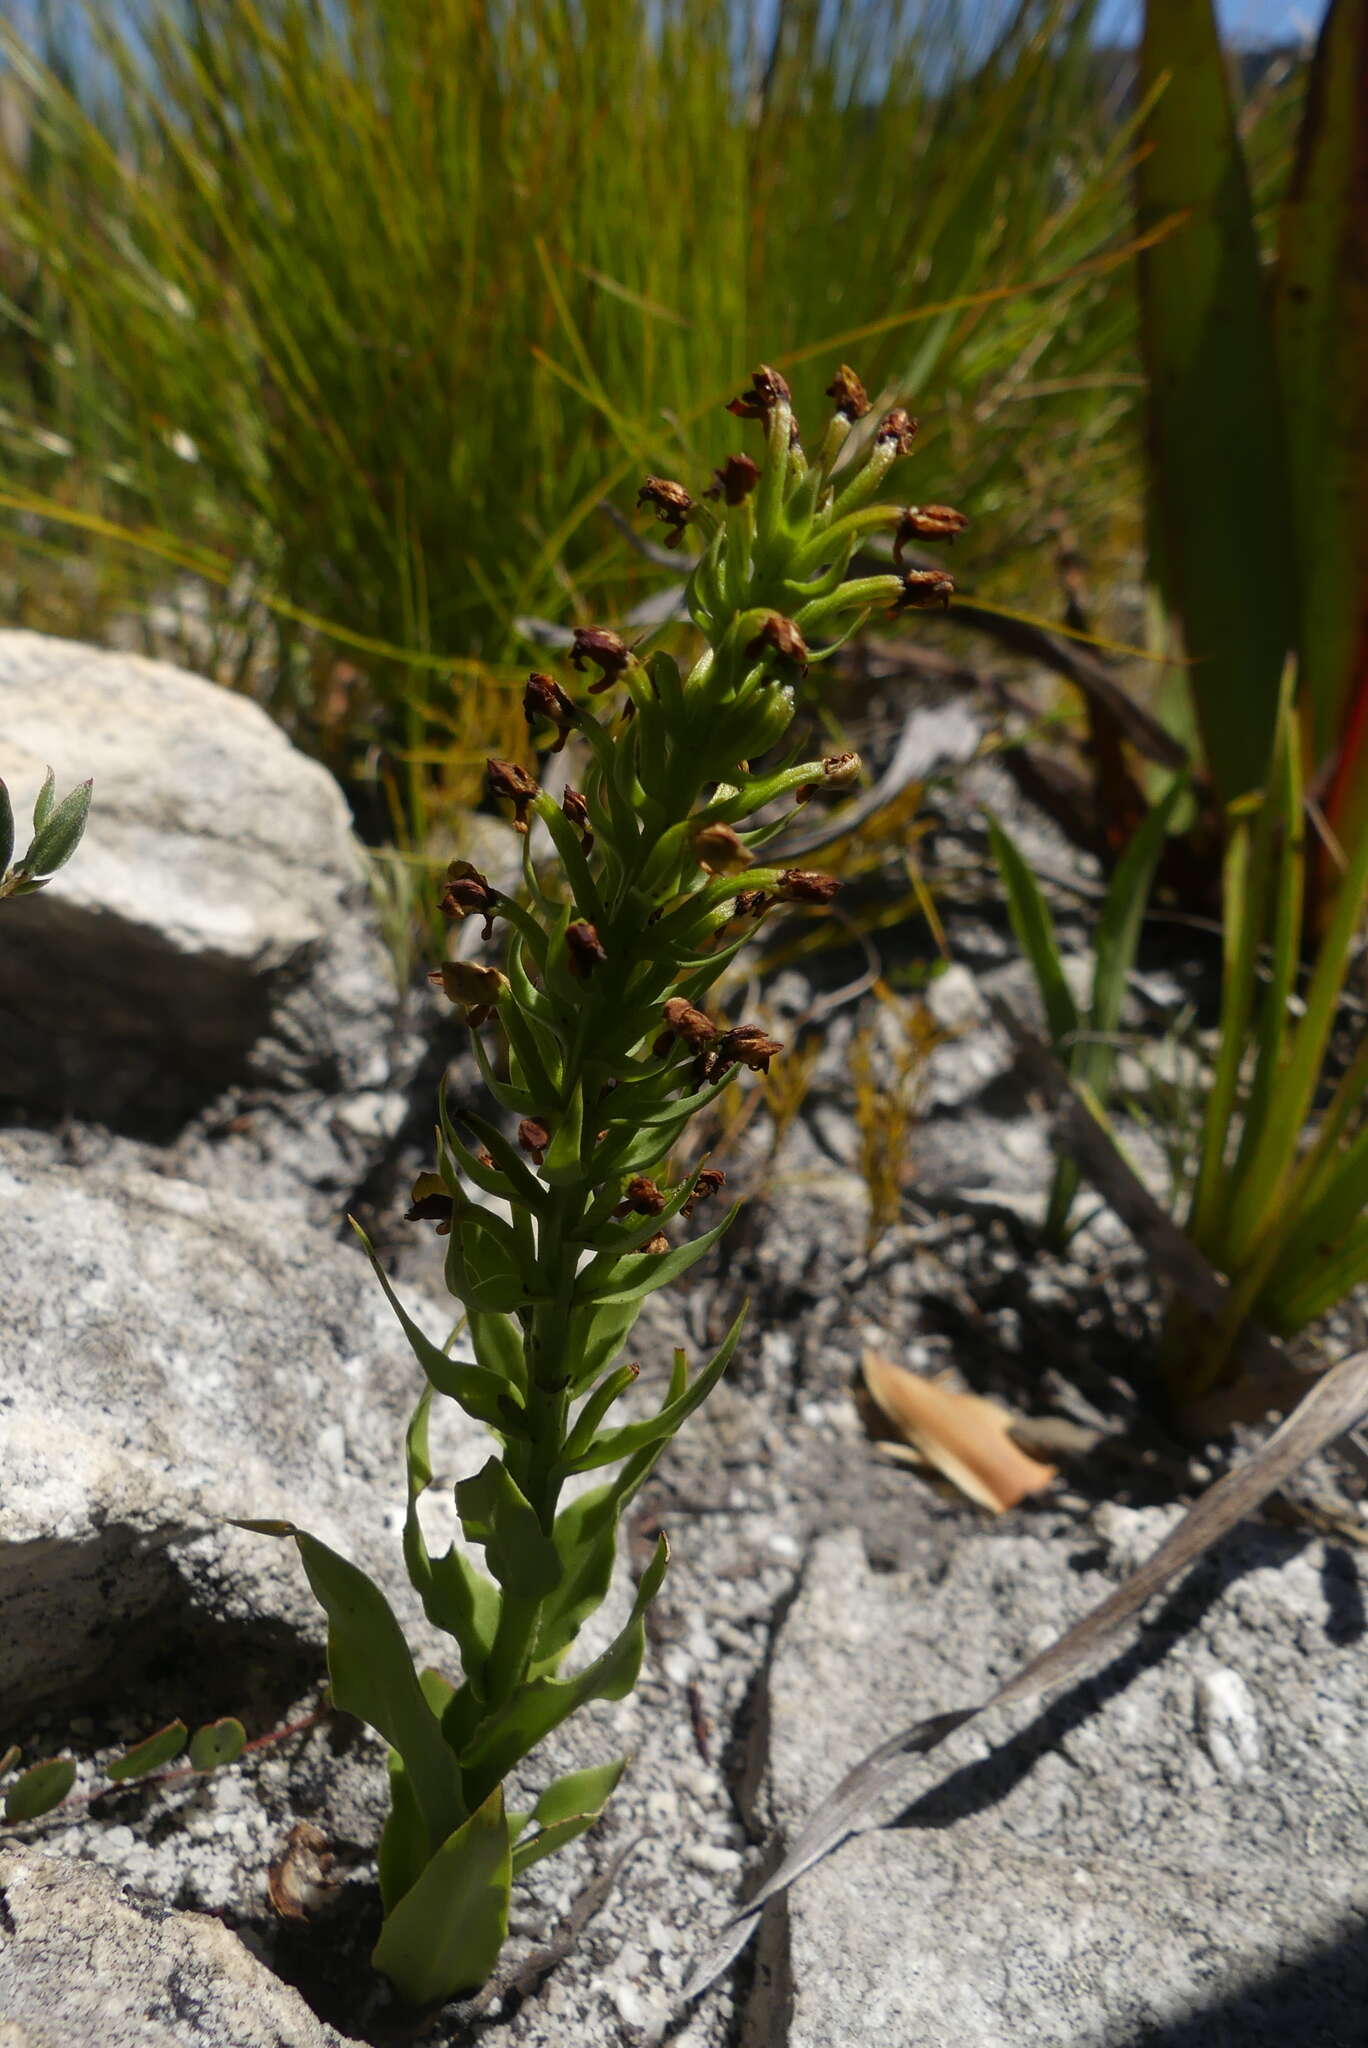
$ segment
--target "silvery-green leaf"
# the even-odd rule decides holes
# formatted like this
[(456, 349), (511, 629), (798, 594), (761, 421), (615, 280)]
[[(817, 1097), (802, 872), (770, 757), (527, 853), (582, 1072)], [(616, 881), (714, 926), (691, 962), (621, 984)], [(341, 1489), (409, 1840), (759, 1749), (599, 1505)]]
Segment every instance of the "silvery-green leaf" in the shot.
[(88, 780), (76, 788), (52, 810), (30, 844), (22, 863), (28, 880), (45, 879), (56, 873), (72, 856), (84, 832), (90, 807), (92, 783)]

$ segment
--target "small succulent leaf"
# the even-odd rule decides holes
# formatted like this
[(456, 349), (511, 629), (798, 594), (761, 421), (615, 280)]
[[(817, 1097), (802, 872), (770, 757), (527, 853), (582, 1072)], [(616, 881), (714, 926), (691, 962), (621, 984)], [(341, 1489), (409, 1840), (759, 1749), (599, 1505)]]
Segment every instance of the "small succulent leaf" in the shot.
[(335, 1705), (371, 1725), (402, 1756), (432, 1846), (444, 1840), (465, 1816), (459, 1771), (422, 1692), (404, 1636), (383, 1594), (359, 1569), (307, 1533), (290, 1528), (314, 1592), (329, 1617), (328, 1662)]
[(15, 837), (15, 825), (13, 809), (8, 790), (2, 778), (0, 778), (0, 880), (7, 873), (13, 856)]
[(69, 1758), (56, 1758), (37, 1763), (23, 1773), (6, 1795), (3, 1812), (6, 1822), (16, 1823), (39, 1818), (59, 1806), (67, 1797), (75, 1781), (77, 1768), (75, 1761)]
[(480, 1807), (444, 1839), (413, 1884), (387, 1913), (372, 1960), (405, 2000), (417, 2007), (430, 2007), (478, 1986), (490, 1975), (506, 1937), (511, 1876), (511, 1842), (501, 1786), (496, 1786)]
[(87, 781), (72, 791), (53, 809), (37, 832), (24, 857), (23, 866), (29, 879), (45, 879), (54, 874), (70, 860), (85, 830), (91, 801), (91, 782)]
[(351, 1218), (372, 1267), (418, 1361), (433, 1388), (455, 1401), (469, 1416), (498, 1430), (508, 1427), (507, 1400), (522, 1405), (516, 1392), (483, 1367), (451, 1359), (433, 1343), (405, 1311), (365, 1231)]
[(497, 1582), (510, 1593), (539, 1600), (553, 1589), (560, 1576), (560, 1562), (553, 1540), (544, 1533), (536, 1513), (504, 1465), (492, 1456), (479, 1473), (455, 1486), (456, 1504), (467, 1539), (483, 1546), (490, 1571)]
[(240, 1721), (232, 1717), (224, 1717), (199, 1727), (190, 1739), (188, 1755), (191, 1768), (198, 1772), (207, 1773), (232, 1763), (240, 1756), (246, 1744), (246, 1730)]
[(653, 1417), (621, 1427), (598, 1437), (568, 1468), (582, 1472), (624, 1458), (649, 1445), (672, 1438), (690, 1414), (698, 1408), (725, 1372), (735, 1349), (748, 1308), (744, 1303), (716, 1354), (690, 1385), (679, 1388)]
[(51, 814), (55, 801), (55, 773), (50, 764), (46, 769), (44, 781), (35, 800), (33, 812), (33, 830), (35, 834), (41, 833)]
[(584, 1833), (598, 1818), (626, 1768), (626, 1758), (607, 1765), (566, 1774), (548, 1787), (534, 1810), (539, 1832), (513, 1851), (513, 1878)]
[(666, 1253), (630, 1255), (617, 1263), (613, 1272), (600, 1278), (587, 1298), (601, 1304), (635, 1302), (654, 1290), (669, 1284), (699, 1262), (718, 1241), (742, 1207), (738, 1200), (726, 1213), (718, 1224), (695, 1239)]
[(594, 1699), (615, 1700), (625, 1697), (636, 1682), (645, 1648), (644, 1617), (663, 1580), (668, 1565), (669, 1547), (663, 1535), (640, 1581), (627, 1623), (611, 1644), (585, 1668), (567, 1680), (540, 1677), (523, 1686), (506, 1707), (488, 1719), (462, 1758), (468, 1783), (477, 1779), (498, 1785), (516, 1763), (582, 1705)]
[(140, 1777), (173, 1761), (185, 1747), (188, 1737), (187, 1725), (179, 1718), (131, 1747), (106, 1767), (106, 1775), (116, 1783)]
[(387, 1759), (390, 1796), (390, 1807), (381, 1834), (377, 1852), (377, 1870), (383, 1906), (387, 1914), (419, 1878), (428, 1859), (429, 1845), (421, 1813), (402, 1759), (392, 1748)]

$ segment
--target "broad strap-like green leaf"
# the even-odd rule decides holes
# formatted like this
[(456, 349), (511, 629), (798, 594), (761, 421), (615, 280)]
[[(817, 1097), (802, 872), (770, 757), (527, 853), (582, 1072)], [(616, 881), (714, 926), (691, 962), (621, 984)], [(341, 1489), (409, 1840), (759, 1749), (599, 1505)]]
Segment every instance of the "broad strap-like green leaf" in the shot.
[(1145, 234), (1178, 212), (1188, 215), (1182, 226), (1142, 252), (1139, 259), (1142, 346), (1149, 390), (1151, 543), (1162, 588), (1183, 629), (1198, 720), (1213, 781), (1225, 802), (1263, 784), (1272, 748), (1280, 674), (1295, 628), (1294, 568), (1283, 413), (1245, 162), (1231, 105), (1225, 61), (1210, 0), (1147, 0), (1141, 55), (1141, 98), (1162, 84), (1142, 134), (1147, 149), (1138, 166), (1139, 230)]
[(266, 1534), (289, 1536), (296, 1542), (313, 1591), (329, 1617), (328, 1660), (334, 1703), (375, 1729), (403, 1759), (426, 1828), (430, 1848), (442, 1842), (466, 1817), (460, 1771), (422, 1690), (407, 1643), (385, 1596), (360, 1569), (291, 1523), (241, 1523)]
[(512, 1858), (513, 1878), (582, 1834), (598, 1819), (627, 1766), (625, 1757), (610, 1764), (569, 1773), (554, 1781), (541, 1796), (531, 1818), (537, 1823), (538, 1833), (516, 1844)]
[(434, 2006), (461, 1992), (475, 1989), (490, 1975), (506, 1937), (512, 1868), (511, 1844), (501, 1785), (497, 1785), (479, 1807), (440, 1844), (416, 1880), (387, 1914), (372, 1960), (405, 2000), (417, 2007)]
[(1281, 230), (1275, 307), (1276, 333), (1288, 425), (1295, 551), (1301, 601), (1299, 691), (1313, 785), (1328, 764), (1332, 771), (1324, 806), (1342, 846), (1351, 846), (1368, 828), (1368, 406), (1368, 0), (1331, 0), (1312, 67), (1297, 154)]
[(456, 1484), (456, 1504), (467, 1539), (482, 1546), (493, 1577), (509, 1594), (539, 1600), (554, 1588), (561, 1574), (555, 1543), (542, 1529), (536, 1513), (504, 1465), (492, 1456), (477, 1474)]
[(460, 1651), (464, 1675), (478, 1693), (481, 1689), (484, 1665), (496, 1634), (501, 1604), (497, 1586), (453, 1545), (435, 1558), (429, 1553), (417, 1506), (432, 1479), (428, 1445), (428, 1419), (432, 1389), (425, 1387), (406, 1435), (408, 1495), (404, 1535), (404, 1555), (409, 1577), (432, 1624), (454, 1638)]
[(663, 1535), (638, 1585), (630, 1616), (622, 1631), (601, 1655), (569, 1679), (538, 1678), (521, 1687), (509, 1704), (485, 1722), (462, 1759), (466, 1783), (473, 1797), (479, 1788), (499, 1785), (509, 1771), (572, 1713), (592, 1699), (617, 1700), (629, 1693), (636, 1682), (645, 1648), (644, 1617), (663, 1580), (668, 1563), (668, 1546)]

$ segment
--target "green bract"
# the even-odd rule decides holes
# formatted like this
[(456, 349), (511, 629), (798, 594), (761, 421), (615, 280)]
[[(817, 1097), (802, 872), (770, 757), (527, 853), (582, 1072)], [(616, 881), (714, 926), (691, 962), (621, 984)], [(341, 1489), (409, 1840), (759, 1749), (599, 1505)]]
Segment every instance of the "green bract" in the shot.
[(83, 835), (88, 817), (92, 785), (89, 780), (79, 785), (59, 802), (55, 801), (55, 776), (49, 767), (33, 810), (33, 836), (21, 859), (11, 865), (15, 846), (15, 820), (7, 787), (0, 779), (0, 898), (35, 892), (71, 859)]
[[(577, 632), (570, 661), (589, 681), (587, 702), (546, 674), (530, 677), (523, 708), (582, 776), (557, 803), (521, 765), (492, 760), (488, 783), (527, 834), (524, 896), (515, 902), (466, 861), (450, 865), (441, 901), (446, 915), (505, 925), (501, 966), (452, 960), (434, 977), (467, 1021), (498, 1119), (441, 1102), (436, 1171), (419, 1177), (410, 1214), (446, 1232), (445, 1282), (465, 1313), (474, 1362), (452, 1360), (419, 1331), (375, 1266), (428, 1381), (409, 1430), (405, 1564), (430, 1621), (452, 1638), (454, 1675), (418, 1671), (386, 1599), (357, 1568), (288, 1524), (329, 1622), (329, 1659), (335, 1703), (365, 1720), (389, 1743), (392, 1806), (378, 1854), (385, 1921), (374, 1959), (406, 1998), (426, 2005), (479, 1983), (493, 1966), (506, 1930), (511, 1879), (592, 1824), (618, 1780), (619, 1762), (552, 1782), (529, 1813), (508, 1810), (504, 1780), (578, 1706), (630, 1692), (643, 1659), (645, 1613), (667, 1569), (663, 1537), (641, 1578), (625, 1626), (595, 1658), (566, 1673), (567, 1653), (610, 1587), (618, 1519), (674, 1433), (725, 1371), (741, 1333), (739, 1317), (715, 1357), (692, 1375), (681, 1351), (655, 1414), (614, 1424), (611, 1410), (638, 1375), (619, 1359), (644, 1298), (704, 1258), (731, 1218), (686, 1236), (695, 1204), (716, 1196), (726, 1176), (704, 1165), (670, 1168), (690, 1120), (745, 1067), (762, 1072), (783, 1049), (757, 1025), (716, 1019), (702, 1007), (712, 986), (772, 903), (829, 901), (833, 877), (758, 863), (776, 800), (847, 786), (859, 768), (851, 756), (775, 765), (802, 674), (852, 630), (871, 607), (947, 601), (950, 580), (926, 571), (844, 580), (860, 534), (900, 518), (871, 501), (916, 428), (897, 410), (831, 475), (867, 400), (848, 370), (831, 387), (837, 409), (811, 465), (799, 445), (785, 381), (764, 367), (731, 410), (762, 425), (763, 460), (732, 456), (703, 503), (667, 479), (648, 478), (640, 495), (674, 531), (700, 539), (687, 599), (705, 648), (686, 674), (664, 650), (644, 651), (599, 628)], [(429, 1553), (418, 1506), (431, 1481), (427, 1423), (434, 1394), (452, 1400), (493, 1433), (491, 1457), (454, 1489), (466, 1549)], [(605, 1475), (566, 1500), (567, 1481)]]

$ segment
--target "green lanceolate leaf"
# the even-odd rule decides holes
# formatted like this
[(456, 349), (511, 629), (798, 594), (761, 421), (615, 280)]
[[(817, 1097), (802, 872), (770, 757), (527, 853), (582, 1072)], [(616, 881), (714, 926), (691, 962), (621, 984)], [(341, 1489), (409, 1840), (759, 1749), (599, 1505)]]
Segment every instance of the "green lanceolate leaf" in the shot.
[(601, 1304), (637, 1302), (652, 1291), (669, 1284), (701, 1260), (729, 1227), (742, 1205), (737, 1201), (716, 1226), (695, 1239), (668, 1252), (631, 1254), (615, 1263), (581, 1291), (581, 1281), (576, 1284), (576, 1303), (590, 1300)]
[(361, 1241), (373, 1269), (421, 1367), (434, 1389), (457, 1402), (472, 1418), (501, 1431), (509, 1427), (509, 1401), (515, 1409), (522, 1405), (517, 1391), (483, 1367), (451, 1359), (432, 1342), (404, 1310), (364, 1230), (352, 1219), (353, 1228)]
[[(566, 1461), (566, 1469), (583, 1472), (628, 1456), (649, 1445), (669, 1440), (705, 1399), (725, 1371), (735, 1349), (749, 1304), (744, 1303), (716, 1355), (691, 1384), (683, 1387), (669, 1398), (656, 1415), (599, 1435), (580, 1455)], [(684, 1353), (676, 1354), (682, 1362)]]
[(553, 1541), (543, 1532), (535, 1512), (503, 1464), (492, 1456), (478, 1474), (458, 1484), (454, 1493), (466, 1538), (483, 1546), (490, 1571), (504, 1590), (532, 1599), (539, 1599), (555, 1586), (561, 1569)]
[(640, 1314), (639, 1301), (619, 1301), (603, 1304), (583, 1304), (571, 1310), (568, 1355), (577, 1362), (573, 1377), (573, 1387), (576, 1392), (593, 1381), (610, 1366), (622, 1349)]
[(508, 1705), (490, 1718), (462, 1758), (467, 1785), (499, 1784), (514, 1765), (582, 1705), (593, 1699), (615, 1700), (624, 1697), (635, 1684), (644, 1652), (644, 1616), (662, 1581), (668, 1564), (668, 1545), (662, 1536), (640, 1583), (627, 1624), (610, 1646), (571, 1679), (538, 1678), (523, 1686)]
[(15, 824), (12, 803), (5, 782), (0, 778), (0, 882), (8, 871), (13, 855), (15, 839)]
[(1147, 0), (1141, 56), (1141, 96), (1162, 84), (1143, 131), (1146, 144), (1137, 173), (1141, 233), (1183, 213), (1183, 225), (1140, 254), (1141, 336), (1148, 386), (1152, 475), (1151, 527), (1162, 588), (1183, 629), (1198, 720), (1213, 781), (1226, 802), (1263, 783), (1273, 743), (1279, 679), (1294, 632), (1293, 561), (1283, 414), (1246, 169), (1229, 95), (1226, 60), (1209, 0)]
[(32, 819), (34, 834), (40, 834), (51, 815), (55, 802), (55, 774), (50, 765), (46, 770), (45, 778), (35, 800)]
[(452, 1545), (435, 1559), (429, 1553), (419, 1518), (418, 1502), (432, 1481), (428, 1447), (428, 1419), (432, 1389), (425, 1387), (407, 1432), (408, 1499), (404, 1536), (404, 1554), (409, 1577), (432, 1624), (454, 1638), (460, 1650), (464, 1673), (477, 1690), (498, 1625), (500, 1599), (497, 1587)]
[(27, 878), (36, 880), (49, 878), (70, 860), (85, 830), (90, 806), (92, 783), (87, 781), (76, 788), (53, 809), (38, 830), (23, 859), (23, 866)]
[(311, 1585), (329, 1620), (328, 1661), (335, 1705), (373, 1727), (404, 1760), (432, 1847), (443, 1841), (466, 1816), (459, 1770), (424, 1696), (404, 1636), (385, 1597), (363, 1572), (313, 1537), (289, 1524), (246, 1523), (239, 1525), (273, 1535), (288, 1535), (296, 1542)]
[(7, 1822), (16, 1823), (39, 1818), (57, 1807), (65, 1800), (75, 1781), (77, 1767), (73, 1759), (59, 1758), (39, 1762), (25, 1771), (7, 1793), (4, 1804), (4, 1817)]
[(584, 1833), (599, 1817), (626, 1768), (626, 1758), (606, 1765), (570, 1773), (554, 1781), (540, 1797), (531, 1818), (537, 1823), (538, 1832), (528, 1840), (518, 1842), (513, 1851), (512, 1872), (514, 1877)]
[(416, 1880), (387, 1914), (372, 1961), (411, 2005), (427, 2007), (479, 1986), (493, 1969), (507, 1932), (508, 1904), (512, 1873), (511, 1845), (501, 1786), (496, 1786), (482, 1804), (440, 1844)]
[(986, 820), (993, 856), (1007, 893), (1008, 911), (1014, 934), (1034, 974), (1045, 1011), (1050, 1040), (1056, 1051), (1066, 1052), (1080, 1025), (1080, 1016), (1067, 979), (1051, 913), (1032, 872), (1005, 829), (990, 815)]
[(130, 1748), (121, 1756), (106, 1766), (106, 1775), (115, 1782), (136, 1779), (173, 1761), (185, 1747), (188, 1737), (187, 1725), (178, 1718)]
[(190, 1739), (188, 1756), (191, 1767), (198, 1772), (207, 1773), (235, 1762), (247, 1743), (246, 1730), (240, 1721), (232, 1717), (224, 1717), (198, 1728)]
[(377, 1872), (383, 1908), (389, 1913), (421, 1875), (430, 1855), (430, 1847), (423, 1817), (402, 1759), (392, 1748), (387, 1759), (390, 1805), (377, 1849)]

